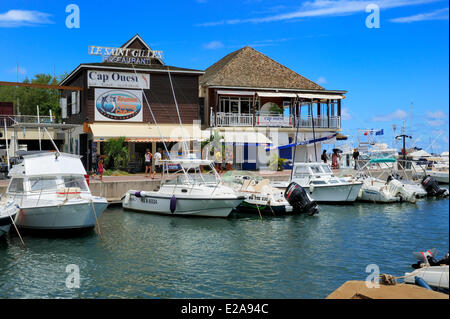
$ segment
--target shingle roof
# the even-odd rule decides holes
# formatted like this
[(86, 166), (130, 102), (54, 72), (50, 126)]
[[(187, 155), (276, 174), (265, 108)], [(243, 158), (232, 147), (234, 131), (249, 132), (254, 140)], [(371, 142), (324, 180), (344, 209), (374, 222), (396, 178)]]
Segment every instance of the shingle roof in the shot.
[(258, 51), (248, 46), (247, 46), (229, 54), (205, 70), (205, 74), (199, 80), (202, 85), (210, 86), (214, 85), (240, 87), (277, 88), (319, 90), (323, 90), (324, 88), (270, 58)]

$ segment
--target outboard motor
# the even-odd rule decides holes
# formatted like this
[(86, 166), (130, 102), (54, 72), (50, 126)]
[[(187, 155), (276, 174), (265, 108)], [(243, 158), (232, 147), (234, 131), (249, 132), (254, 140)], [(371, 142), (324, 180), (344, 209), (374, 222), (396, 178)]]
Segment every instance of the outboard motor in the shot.
[(285, 199), (286, 199), (296, 212), (301, 213), (305, 213), (311, 216), (319, 212), (317, 203), (311, 200), (307, 193), (301, 186), (294, 182), (291, 182), (287, 188), (284, 194)]
[(427, 177), (424, 177), (421, 183), (424, 188), (429, 196), (433, 196), (440, 197), (448, 195), (448, 191), (446, 189), (442, 188), (439, 187), (438, 183), (434, 178), (430, 176), (425, 176)]

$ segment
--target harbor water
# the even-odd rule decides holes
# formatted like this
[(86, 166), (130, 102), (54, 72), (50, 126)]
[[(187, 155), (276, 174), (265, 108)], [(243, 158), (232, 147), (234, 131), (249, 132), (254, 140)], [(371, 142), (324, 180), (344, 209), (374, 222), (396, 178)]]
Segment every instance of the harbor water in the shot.
[[(416, 203), (380, 204), (357, 203), (347, 206), (320, 205), (320, 214), (312, 216), (263, 217), (262, 222), (258, 216), (233, 216), (227, 219), (197, 218), (181, 218), (124, 211), (120, 206), (110, 206), (100, 218), (101, 238), (93, 231), (83, 235), (69, 238), (36, 236), (28, 234), (23, 237), (28, 248), (22, 248), (18, 235), (10, 233), (0, 240), (0, 298), (324, 298), (348, 280), (364, 280), (369, 274), (365, 268), (372, 263), (378, 265), (380, 272), (400, 276), (412, 270), (410, 265), (415, 263), (412, 253), (437, 247), (439, 259), (449, 250), (449, 199), (426, 199)], [(80, 277), (79, 288), (66, 287), (66, 280), (71, 273), (66, 271), (67, 265), (77, 265)]]

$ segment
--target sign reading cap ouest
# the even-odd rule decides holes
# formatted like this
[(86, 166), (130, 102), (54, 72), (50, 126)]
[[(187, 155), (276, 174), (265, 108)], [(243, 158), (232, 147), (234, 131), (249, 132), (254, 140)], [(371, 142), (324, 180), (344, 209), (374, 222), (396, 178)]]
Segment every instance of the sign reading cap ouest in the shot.
[(139, 122), (143, 120), (142, 99), (142, 91), (136, 90), (103, 89), (95, 89), (95, 121), (128, 121)]
[(115, 87), (135, 89), (150, 89), (150, 74), (136, 73), (114, 72), (108, 71), (90, 70), (87, 72), (88, 76), (88, 87)]

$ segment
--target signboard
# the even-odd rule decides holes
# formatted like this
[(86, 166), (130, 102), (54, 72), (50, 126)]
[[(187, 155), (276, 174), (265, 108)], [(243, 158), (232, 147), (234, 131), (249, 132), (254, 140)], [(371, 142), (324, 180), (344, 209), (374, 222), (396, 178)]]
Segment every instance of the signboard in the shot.
[(96, 86), (97, 87), (114, 87), (127, 88), (146, 89), (150, 89), (150, 75), (141, 73), (133, 73), (117, 72), (107, 71), (89, 70), (87, 74), (88, 74), (88, 87)]
[(257, 126), (280, 127), (288, 127), (292, 125), (291, 121), (291, 117), (287, 116), (256, 116), (256, 124)]
[(139, 122), (143, 120), (142, 99), (142, 91), (136, 90), (95, 89), (95, 121), (130, 121)]
[(93, 55), (102, 56), (104, 62), (122, 63), (131, 64), (151, 64), (151, 59), (157, 59), (162, 60), (162, 51), (146, 50), (127, 48), (101, 47), (103, 46), (89, 46), (88, 51), (89, 55)]

